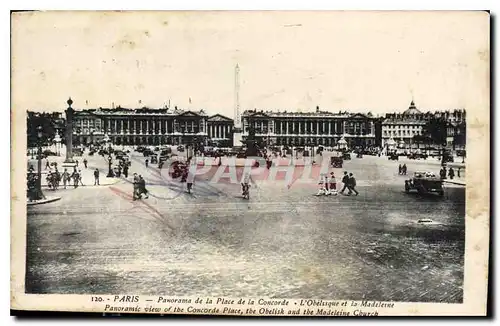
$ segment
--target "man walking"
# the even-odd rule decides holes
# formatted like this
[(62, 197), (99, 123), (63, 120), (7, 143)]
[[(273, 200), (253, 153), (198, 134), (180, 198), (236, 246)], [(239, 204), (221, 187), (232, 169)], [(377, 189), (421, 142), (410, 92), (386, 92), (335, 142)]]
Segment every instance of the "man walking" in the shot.
[(140, 193), (139, 192), (139, 178), (137, 174), (135, 172), (133, 175), (133, 200), (140, 199), (141, 197)]
[(342, 179), (343, 187), (341, 191), (340, 192), (342, 195), (346, 189), (348, 189), (350, 193), (351, 192), (349, 188), (349, 184), (348, 186), (349, 181), (349, 177), (347, 172), (345, 170), (344, 175)]
[(88, 162), (86, 158), (83, 160), (84, 166), (86, 169), (87, 167)]
[(64, 189), (66, 189), (67, 184), (70, 180), (71, 177), (66, 168), (65, 168), (62, 175), (62, 178)]
[(139, 177), (139, 195), (145, 194), (146, 198), (145, 196), (146, 200), (149, 196), (148, 195), (148, 190), (146, 188), (146, 184), (144, 179), (140, 174)]
[(71, 176), (71, 178), (73, 179), (73, 183), (75, 189), (76, 188), (78, 187), (79, 175), (78, 171), (75, 169)]
[(80, 169), (78, 172), (78, 181), (80, 182), (81, 186), (84, 186), (82, 179), (82, 173)]
[(94, 185), (100, 185), (99, 180), (99, 174), (100, 174), (98, 169), (96, 168), (94, 172)]
[(349, 176), (348, 186), (349, 190), (349, 196), (353, 191), (358, 197), (359, 193), (355, 188), (356, 186), (356, 180), (352, 173), (350, 173)]
[(450, 167), (448, 173), (448, 175), (451, 180), (453, 179), (455, 175), (454, 170), (452, 167)]

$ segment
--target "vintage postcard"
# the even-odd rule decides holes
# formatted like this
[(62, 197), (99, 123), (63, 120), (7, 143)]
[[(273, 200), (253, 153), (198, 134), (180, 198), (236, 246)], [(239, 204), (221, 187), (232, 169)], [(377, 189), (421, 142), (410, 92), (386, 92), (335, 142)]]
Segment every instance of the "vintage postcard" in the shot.
[(11, 13), (11, 121), (12, 127), (11, 310), (117, 313), (255, 316), (430, 316), (486, 315), (489, 244), (490, 110), (490, 13), (483, 11), (357, 12), (341, 11), (153, 11), (119, 12), (36, 11)]

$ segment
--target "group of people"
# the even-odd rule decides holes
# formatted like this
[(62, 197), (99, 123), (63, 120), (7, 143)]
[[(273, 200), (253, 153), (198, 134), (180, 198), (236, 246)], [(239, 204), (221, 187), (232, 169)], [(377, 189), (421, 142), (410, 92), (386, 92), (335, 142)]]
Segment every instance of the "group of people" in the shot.
[(407, 168), (406, 164), (400, 165), (402, 164), (399, 164), (398, 173), (400, 175), (407, 175)]
[[(440, 170), (440, 178), (442, 179), (446, 179), (448, 174), (448, 176), (451, 180), (452, 179), (455, 177), (455, 172), (453, 168), (454, 167), (450, 167), (447, 173), (446, 167), (442, 167)], [(458, 169), (458, 176), (460, 179), (460, 169)]]
[[(326, 195), (336, 195), (339, 193), (337, 190), (337, 185), (336, 178), (334, 172), (331, 172), (330, 175), (326, 174), (320, 176), (319, 183), (319, 188), (317, 196)], [(352, 195), (353, 193), (357, 196), (359, 193), (356, 189), (356, 180), (353, 173), (348, 173), (346, 170), (342, 178), (343, 188), (341, 189), (340, 194), (344, 194), (344, 191), (348, 190), (347, 195)]]
[(146, 184), (144, 178), (136, 173), (134, 173), (133, 176), (133, 200), (141, 199), (143, 194), (144, 194), (146, 199), (149, 198), (149, 192), (146, 188)]
[[(82, 176), (81, 170), (79, 170), (75, 167), (72, 173), (69, 173), (65, 167), (64, 172), (60, 173), (56, 165), (53, 171), (51, 168), (47, 173), (46, 177), (46, 181), (49, 188), (53, 190), (58, 190), (59, 186), (62, 180), (64, 189), (66, 189), (68, 185), (71, 185), (71, 180), (75, 189), (80, 185), (84, 186), (83, 185)], [(28, 179), (31, 180), (37, 179), (34, 169), (33, 165), (30, 165), (28, 172)]]

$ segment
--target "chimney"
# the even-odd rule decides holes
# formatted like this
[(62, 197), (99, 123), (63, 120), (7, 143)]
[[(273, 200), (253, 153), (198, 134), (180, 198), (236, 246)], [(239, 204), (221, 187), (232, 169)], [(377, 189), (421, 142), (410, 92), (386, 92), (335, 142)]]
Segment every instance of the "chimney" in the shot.
[(319, 113), (319, 106), (316, 106), (316, 113)]

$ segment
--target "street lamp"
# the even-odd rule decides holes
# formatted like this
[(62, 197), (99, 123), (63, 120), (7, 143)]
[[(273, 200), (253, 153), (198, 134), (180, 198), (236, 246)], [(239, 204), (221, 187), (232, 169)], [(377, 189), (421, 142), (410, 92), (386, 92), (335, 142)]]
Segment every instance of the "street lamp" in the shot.
[(111, 153), (109, 153), (108, 160), (108, 172), (107, 177), (110, 178), (116, 177), (114, 175), (114, 173), (112, 169), (112, 161), (113, 163)]
[(37, 182), (37, 195), (35, 199), (44, 199), (45, 197), (42, 192), (41, 181), (42, 160), (41, 151), (42, 153), (42, 146), (43, 128), (40, 126), (37, 127), (38, 148), (38, 161)]

